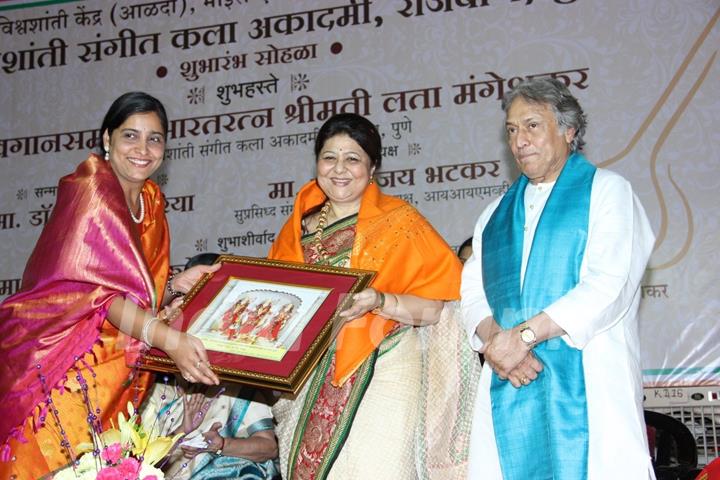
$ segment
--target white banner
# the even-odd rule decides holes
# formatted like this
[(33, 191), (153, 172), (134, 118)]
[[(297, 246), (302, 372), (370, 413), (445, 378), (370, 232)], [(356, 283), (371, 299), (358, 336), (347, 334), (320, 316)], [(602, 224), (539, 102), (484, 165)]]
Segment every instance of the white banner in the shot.
[(264, 256), (291, 208), (294, 193), (314, 175), (313, 141), (320, 124), (336, 111), (364, 114), (379, 126), (384, 142), (383, 168), (377, 179), (384, 191), (412, 202), (454, 246), (467, 239), (481, 210), (518, 176), (505, 142), (499, 99), (521, 78), (547, 75), (564, 81), (581, 102), (589, 117), (586, 153), (591, 161), (619, 172), (632, 182), (659, 237), (642, 289), (641, 324), (644, 368), (648, 385), (720, 383), (720, 299), (717, 276), (719, 227), (716, 196), (720, 188), (717, 117), (720, 110), (717, 52), (720, 41), (717, 0), (628, 0), (621, 2), (570, 0), (173, 0), (135, 2), (49, 1), (30, 8), (11, 2), (0, 5), (0, 104), (0, 186), (0, 298), (18, 290), (24, 265), (54, 203), (58, 179), (87, 157), (109, 103), (126, 90), (144, 90), (162, 100), (172, 121), (166, 161), (155, 177), (164, 190), (172, 233), (172, 265), (178, 269), (195, 253), (212, 252)]

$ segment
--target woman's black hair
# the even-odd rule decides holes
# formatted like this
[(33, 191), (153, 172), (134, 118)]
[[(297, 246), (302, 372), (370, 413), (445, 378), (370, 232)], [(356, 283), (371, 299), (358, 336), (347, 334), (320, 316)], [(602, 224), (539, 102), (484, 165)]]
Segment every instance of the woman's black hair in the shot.
[(341, 113), (333, 116), (324, 123), (318, 132), (315, 142), (314, 150), (316, 159), (317, 159), (326, 141), (333, 136), (340, 134), (346, 134), (356, 142), (365, 152), (370, 158), (371, 166), (378, 170), (381, 168), (381, 137), (375, 125), (364, 117), (353, 113)]
[(458, 248), (457, 251), (458, 256), (462, 250), (467, 247), (468, 247), (472, 248), (473, 244), (473, 237), (470, 237), (464, 241)]
[(220, 255), (221, 254), (209, 252), (205, 253), (198, 254), (190, 258), (185, 265), (183, 269), (187, 269), (197, 265), (213, 265)]
[[(162, 103), (154, 97), (144, 92), (127, 92), (116, 99), (109, 108), (104, 118), (101, 126), (100, 133), (102, 135), (107, 131), (108, 135), (112, 136), (113, 131), (125, 122), (132, 115), (138, 113), (154, 113), (158, 115), (163, 130), (163, 134), (166, 138), (168, 130), (168, 121), (166, 112)], [(105, 151), (105, 145), (101, 143), (99, 147), (103, 155), (108, 152)]]

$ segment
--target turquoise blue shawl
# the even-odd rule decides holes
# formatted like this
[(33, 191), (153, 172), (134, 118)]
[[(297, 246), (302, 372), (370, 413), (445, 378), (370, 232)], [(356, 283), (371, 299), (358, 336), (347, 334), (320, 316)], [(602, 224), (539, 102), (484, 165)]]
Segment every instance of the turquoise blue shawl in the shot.
[[(549, 197), (539, 220), (531, 248), (521, 289), (520, 277), (523, 247), (525, 218), (524, 196), (528, 178), (523, 175), (511, 186), (485, 228), (482, 237), (483, 280), (488, 301), (495, 319), (503, 329), (509, 329), (532, 317), (564, 295), (578, 283), (588, 232), (590, 197), (595, 169), (582, 154), (574, 152), (568, 159)], [(520, 389), (492, 374), (491, 393), (493, 422), (501, 466), (505, 480), (526, 479), (579, 480), (587, 477), (588, 427), (582, 352), (569, 346), (559, 337), (538, 344), (533, 351), (544, 367), (537, 380)]]

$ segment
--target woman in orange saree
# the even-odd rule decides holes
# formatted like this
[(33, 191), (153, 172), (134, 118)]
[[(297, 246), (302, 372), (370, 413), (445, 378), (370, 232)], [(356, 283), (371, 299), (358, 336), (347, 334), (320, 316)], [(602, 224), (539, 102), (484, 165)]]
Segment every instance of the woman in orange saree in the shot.
[(364, 478), (416, 478), (413, 446), (420, 411), (423, 355), (419, 331), (439, 321), (445, 301), (459, 298), (460, 263), (448, 245), (416, 209), (404, 201), (382, 193), (371, 177), (380, 166), (380, 135), (371, 122), (355, 114), (339, 114), (328, 120), (319, 130), (315, 145), (317, 177), (298, 192), (292, 216), (283, 227), (269, 253), (269, 258), (373, 270), (377, 272), (371, 287), (355, 295), (351, 306), (340, 314), (346, 321), (334, 342), (296, 398), (283, 397), (275, 406), (283, 479)]
[[(138, 345), (137, 338), (166, 351), (177, 363), (184, 376), (206, 383), (218, 383), (210, 370), (203, 346), (197, 339), (175, 331), (157, 318), (169, 272), (169, 235), (160, 188), (147, 178), (162, 164), (168, 120), (161, 102), (142, 92), (132, 92), (115, 99), (102, 124), (104, 158), (92, 153), (72, 174), (60, 179), (55, 207), (26, 266), (20, 291), (0, 304), (0, 323), (5, 333), (0, 342), (0, 403), (4, 406), (0, 422), (0, 443), (2, 447), (1, 478), (36, 479), (72, 461), (72, 448), (80, 442), (91, 442), (90, 430), (107, 426), (131, 400), (138, 405), (149, 383), (150, 374), (135, 374), (127, 367), (120, 332), (129, 335), (128, 343)], [(185, 291), (208, 267), (201, 267), (174, 280), (174, 287)]]

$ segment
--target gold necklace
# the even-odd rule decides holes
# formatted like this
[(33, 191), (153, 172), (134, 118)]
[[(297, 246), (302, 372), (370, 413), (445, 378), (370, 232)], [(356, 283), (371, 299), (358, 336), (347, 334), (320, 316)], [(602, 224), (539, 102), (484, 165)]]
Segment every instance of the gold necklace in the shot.
[(326, 262), (330, 256), (322, 243), (322, 238), (327, 222), (327, 218), (330, 208), (330, 203), (328, 202), (324, 204), (321, 210), (318, 218), (318, 222), (313, 241), (317, 254), (320, 256), (322, 261)]

